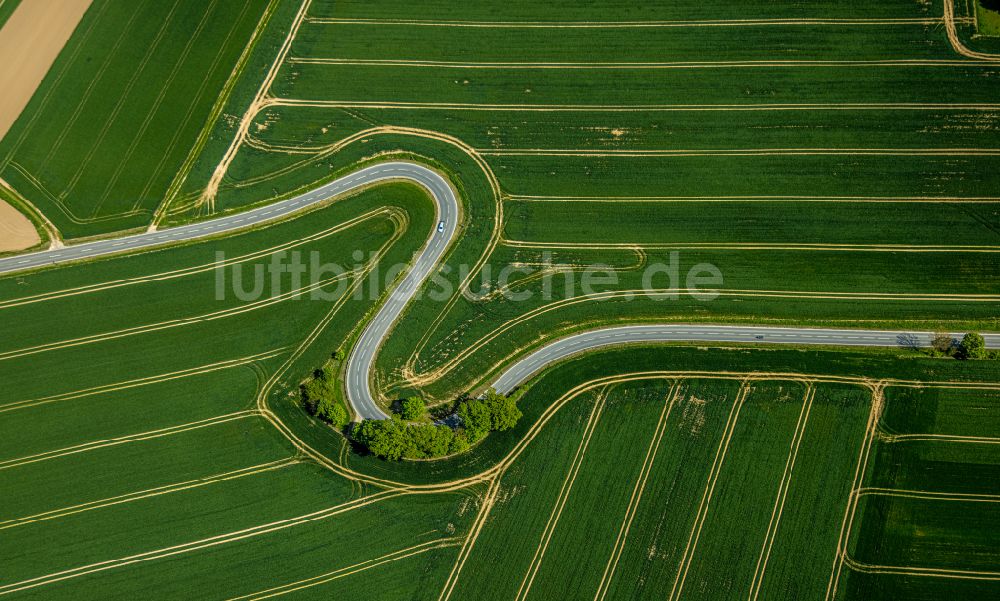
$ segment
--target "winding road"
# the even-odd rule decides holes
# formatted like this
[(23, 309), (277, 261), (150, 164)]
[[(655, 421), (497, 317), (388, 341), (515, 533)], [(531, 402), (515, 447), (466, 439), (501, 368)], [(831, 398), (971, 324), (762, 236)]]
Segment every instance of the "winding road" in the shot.
[[(370, 378), (377, 353), (396, 321), (422, 284), (433, 272), (455, 236), (461, 212), (454, 190), (439, 173), (417, 163), (394, 161), (369, 166), (298, 196), (244, 212), (192, 224), (118, 238), (91, 242), (0, 259), (0, 275), (105, 256), (148, 249), (235, 232), (279, 220), (336, 196), (373, 184), (393, 180), (405, 180), (423, 187), (435, 201), (437, 221), (443, 222), (443, 232), (435, 227), (424, 246), (416, 255), (409, 270), (363, 331), (348, 357), (346, 391), (355, 413), (361, 419), (385, 419), (389, 416), (377, 405), (371, 390)], [(929, 345), (933, 334), (927, 332), (746, 326), (665, 324), (616, 326), (587, 331), (552, 341), (517, 361), (496, 379), (493, 385), (501, 394), (509, 392), (552, 363), (591, 350), (614, 345), (665, 342), (718, 342), (885, 347)], [(985, 334), (988, 348), (1000, 348), (1000, 334)]]

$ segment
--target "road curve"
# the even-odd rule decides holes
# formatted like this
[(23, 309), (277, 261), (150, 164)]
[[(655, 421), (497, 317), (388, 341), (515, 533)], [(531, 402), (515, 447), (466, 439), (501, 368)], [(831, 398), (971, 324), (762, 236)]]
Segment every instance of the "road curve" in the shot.
[[(426, 278), (430, 276), (455, 236), (460, 213), (455, 191), (439, 173), (416, 163), (393, 161), (366, 167), (298, 196), (244, 212), (192, 224), (113, 239), (97, 241), (0, 259), (0, 275), (104, 256), (154, 248), (238, 231), (285, 218), (308, 207), (368, 185), (389, 180), (405, 180), (425, 188), (435, 201), (437, 220), (444, 223), (443, 231), (434, 230), (414, 259), (411, 268), (365, 328), (350, 354), (346, 366), (346, 389), (348, 400), (358, 417), (364, 419), (384, 419), (388, 417), (375, 401), (369, 384), (375, 356), (398, 318)], [(709, 325), (662, 324), (608, 327), (584, 332), (553, 341), (520, 359), (500, 375), (493, 383), (498, 392), (508, 393), (552, 363), (587, 351), (615, 345), (664, 342), (720, 342), (883, 347), (929, 345), (933, 334), (928, 332)], [(1000, 334), (985, 334), (987, 347), (1000, 349)]]
[[(583, 352), (615, 345), (663, 342), (719, 342), (880, 347), (898, 347), (929, 346), (934, 334), (929, 332), (918, 332), (848, 329), (798, 328), (712, 325), (630, 325), (591, 330), (556, 340), (534, 351), (509, 367), (492, 385), (500, 394), (506, 394), (552, 363)], [(985, 334), (987, 347), (1000, 349), (1000, 334)], [(959, 340), (963, 334), (956, 333), (952, 336)]]

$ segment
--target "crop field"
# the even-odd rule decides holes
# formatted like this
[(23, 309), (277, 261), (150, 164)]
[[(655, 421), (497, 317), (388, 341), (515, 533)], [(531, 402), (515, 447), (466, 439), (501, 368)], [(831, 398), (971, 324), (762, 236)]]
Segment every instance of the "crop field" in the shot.
[[(862, 3), (723, 3), (709, 11), (693, 1), (636, 7), (624, 2), (588, 7), (518, 3), (498, 10), (435, 2), (415, 15), (407, 4), (312, 1), (300, 5), (280, 51), (239, 126), (225, 129), (230, 146), (197, 160), (192, 180), (166, 212), (164, 223), (183, 222), (193, 216), (236, 210), (315, 185), (376, 157), (417, 157), (447, 172), (465, 196), (464, 236), (449, 256), (451, 288), (524, 291), (533, 298), (513, 305), (499, 294), (412, 305), (377, 359), (378, 378), (400, 397), (414, 390), (441, 400), (475, 386), (514, 356), (552, 337), (605, 321), (667, 320), (768, 323), (960, 330), (997, 328), (1000, 125), (1000, 105), (995, 102), (1000, 63), (974, 34), (976, 4), (962, 1)], [(656, 288), (683, 292), (676, 301), (620, 300), (638, 287), (648, 267), (670, 263), (676, 251), (682, 270), (709, 263), (722, 273), (721, 296), (709, 302), (689, 298), (683, 277), (653, 282)], [(579, 273), (594, 261), (612, 265), (613, 280), (597, 285), (593, 294), (556, 285), (549, 293), (538, 270)], [(461, 280), (459, 266), (483, 260), (491, 269)], [(500, 280), (498, 273), (527, 266), (537, 273)]]
[(269, 7), (266, 0), (239, 2), (216, 0), (202, 3), (145, 1), (124, 3), (100, 0), (94, 2), (77, 30), (18, 121), (0, 144), (0, 177), (22, 197), (42, 211), (66, 239), (146, 226), (184, 163), (222, 90)]
[[(302, 409), (308, 378), (332, 374), (334, 401), (345, 408), (347, 357), (404, 270), (434, 243), (441, 212), (423, 187), (385, 180), (310, 206), (284, 219), (138, 252), (0, 276), (0, 597), (41, 599), (337, 597), (379, 600), (552, 599), (986, 599), (1000, 597), (1000, 361), (941, 358), (919, 349), (700, 342), (621, 344), (549, 365), (514, 391), (521, 420), (441, 460), (385, 461)], [(36, 226), (68, 241), (195, 223), (291, 198), (365, 166), (398, 158), (427, 165), (448, 179), (459, 200), (457, 232), (429, 280), (375, 350), (371, 386), (382, 408), (415, 394), (429, 403), (428, 426), (457, 398), (479, 394), (516, 360), (558, 338), (612, 324), (710, 324), (1000, 332), (1000, 44), (976, 0), (554, 2), (296, 0), (95, 2), (0, 147), (0, 196), (37, 211)], [(0, 0), (0, 24), (16, 3)]]

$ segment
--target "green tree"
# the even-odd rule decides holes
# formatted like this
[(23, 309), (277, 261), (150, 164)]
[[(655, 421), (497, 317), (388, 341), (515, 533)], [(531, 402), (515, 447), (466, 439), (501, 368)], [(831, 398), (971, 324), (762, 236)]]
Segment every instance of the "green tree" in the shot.
[(400, 401), (400, 416), (407, 421), (415, 421), (423, 418), (426, 413), (426, 408), (424, 400), (417, 396), (412, 396)]
[(504, 431), (513, 428), (522, 416), (522, 413), (516, 405), (515, 401), (497, 393), (492, 387), (484, 396), (484, 401), (489, 409), (491, 418), (491, 429), (497, 431)]
[(343, 361), (346, 356), (346, 352), (342, 349), (338, 349), (333, 353), (332, 358), (336, 361)]
[(354, 439), (366, 447), (373, 454), (384, 459), (397, 460), (404, 456), (410, 450), (411, 444), (404, 424), (396, 418), (386, 420), (364, 420), (353, 428), (351, 434)]
[(984, 337), (977, 333), (971, 332), (964, 335), (959, 347), (959, 351), (961, 356), (966, 359), (979, 359), (986, 358), (987, 354)]
[(492, 420), (490, 411), (486, 403), (478, 399), (471, 399), (462, 402), (459, 407), (457, 413), (462, 422), (467, 438), (470, 443), (475, 443), (485, 437), (490, 430), (492, 425)]
[(416, 458), (427, 458), (440, 457), (448, 454), (455, 433), (448, 426), (440, 425), (423, 424), (419, 425), (409, 425), (406, 430), (413, 445), (406, 456)]

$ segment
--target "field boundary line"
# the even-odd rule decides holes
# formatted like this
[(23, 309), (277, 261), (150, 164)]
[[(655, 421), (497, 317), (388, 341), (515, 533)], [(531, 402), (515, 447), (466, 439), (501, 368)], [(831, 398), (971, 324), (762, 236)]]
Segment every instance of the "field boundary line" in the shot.
[(39, 398), (0, 405), (0, 413), (57, 402), (80, 398), (173, 380), (251, 364), (256, 361), (266, 360), (281, 355), (287, 347), (281, 347), (277, 349), (257, 354), (167, 373), (115, 383)]
[(844, 562), (850, 570), (862, 573), (873, 574), (886, 574), (910, 576), (919, 576), (984, 581), (993, 581), (1000, 580), (1000, 571), (984, 571), (904, 566), (877, 565), (864, 563), (857, 560), (845, 552)]
[(801, 443), (804, 436), (816, 391), (812, 383), (806, 383), (807, 388), (798, 420), (789, 449), (784, 470), (775, 499), (774, 505), (758, 560), (751, 583), (751, 589), (748, 597), (749, 601), (757, 601), (780, 523), (785, 503), (790, 486), (795, 464)]
[(543, 560), (549, 543), (570, 495), (577, 476), (586, 456), (590, 441), (600, 421), (609, 391), (605, 388), (599, 392), (595, 401), (584, 432), (552, 508), (533, 556), (515, 597), (515, 601), (522, 601), (528, 594)]
[(860, 450), (853, 483), (846, 503), (845, 512), (837, 544), (836, 551), (825, 597), (826, 601), (835, 599), (844, 562), (848, 557), (848, 544), (858, 499), (857, 491), (861, 488), (865, 476), (870, 453), (884, 405), (884, 389), (886, 382), (882, 381), (870, 386), (872, 401), (864, 438)]
[(177, 545), (110, 560), (89, 564), (66, 570), (0, 586), (0, 596), (74, 578), (85, 575), (186, 553), (246, 539), (335, 516), (384, 500), (404, 494), (398, 491), (386, 490), (311, 513), (267, 523), (237, 531), (222, 534)]
[(266, 104), (274, 81), (290, 50), (293, 42), (311, 5), (312, 0), (302, 0), (300, 7), (279, 50), (254, 98), (241, 118), (234, 138), (221, 160), (214, 170), (208, 183), (197, 200), (197, 207), (207, 207), (209, 212), (213, 212), (218, 190), (224, 176), (242, 144), (255, 116)]
[(663, 437), (665, 433), (670, 414), (680, 398), (682, 387), (680, 382), (675, 381), (665, 398), (665, 402), (641, 469), (633, 489), (626, 512), (594, 598), (594, 601), (603, 601), (607, 594), (629, 534), (637, 509), (642, 499), (643, 494)]
[(365, 67), (389, 67), (502, 70), (659, 70), (716, 69), (799, 68), (845, 67), (938, 67), (989, 66), (992, 62), (979, 58), (955, 59), (869, 59), (847, 60), (777, 60), (694, 62), (484, 62), (389, 59), (353, 59), (306, 57), (293, 57), (286, 60), (290, 64)]
[(733, 402), (709, 475), (690, 534), (679, 564), (677, 573), (667, 601), (675, 601), (682, 592), (687, 575), (713, 495), (715, 486), (722, 468), (738, 419), (740, 411), (752, 387), (751, 380), (745, 378), (741, 383), (740, 388)]
[(54, 249), (62, 247), (62, 234), (46, 215), (39, 210), (35, 204), (24, 196), (0, 176), (0, 200), (4, 199), (3, 192), (6, 192), (8, 203), (25, 214), (34, 225), (41, 228), (48, 240), (48, 249)]
[(279, 596), (320, 585), (383, 565), (439, 549), (458, 546), (460, 538), (455, 537), (429, 541), (396, 551), (316, 576), (242, 596), (231, 598), (227, 601), (258, 600), (267, 599)]
[[(991, 54), (974, 51), (966, 47), (959, 37), (955, 23), (956, 23), (954, 4), (954, 0), (943, 0), (944, 8), (944, 24), (948, 39), (955, 52), (965, 57), (990, 63), (995, 62), (1000, 62), (1000, 55)], [(978, 11), (976, 15), (978, 18)]]
[(159, 438), (194, 430), (210, 427), (229, 422), (259, 416), (257, 410), (245, 410), (202, 420), (134, 434), (99, 440), (27, 456), (0, 461), (0, 471), (29, 464), (129, 443), (138, 442)]
[[(650, 28), (719, 27), (797, 26), (839, 25), (936, 25), (942, 23), (942, 18), (845, 18), (841, 19), (827, 18), (797, 18), (689, 20), (605, 21), (487, 21), (391, 19), (318, 17), (306, 17), (306, 21), (313, 24), (332, 25), (374, 25), (473, 28), (551, 29)], [(964, 17), (957, 20), (968, 22), (970, 18)]]
[(881, 429), (878, 436), (879, 442), (894, 443), (916, 441), (934, 441), (950, 443), (993, 444), (1000, 444), (1000, 437), (992, 437), (970, 436), (944, 434), (924, 433), (902, 434), (885, 434)]
[(962, 493), (938, 491), (932, 491), (905, 489), (898, 489), (882, 487), (863, 487), (856, 492), (859, 497), (868, 496), (878, 496), (908, 498), (923, 500), (934, 500), (962, 502), (977, 502), (1000, 503), (1000, 494)]
[(303, 463), (299, 457), (288, 458), (186, 481), (143, 490), (44, 512), (19, 518), (0, 521), (0, 530), (7, 529), (59, 518), (149, 498), (202, 487), (212, 484), (247, 477)]

